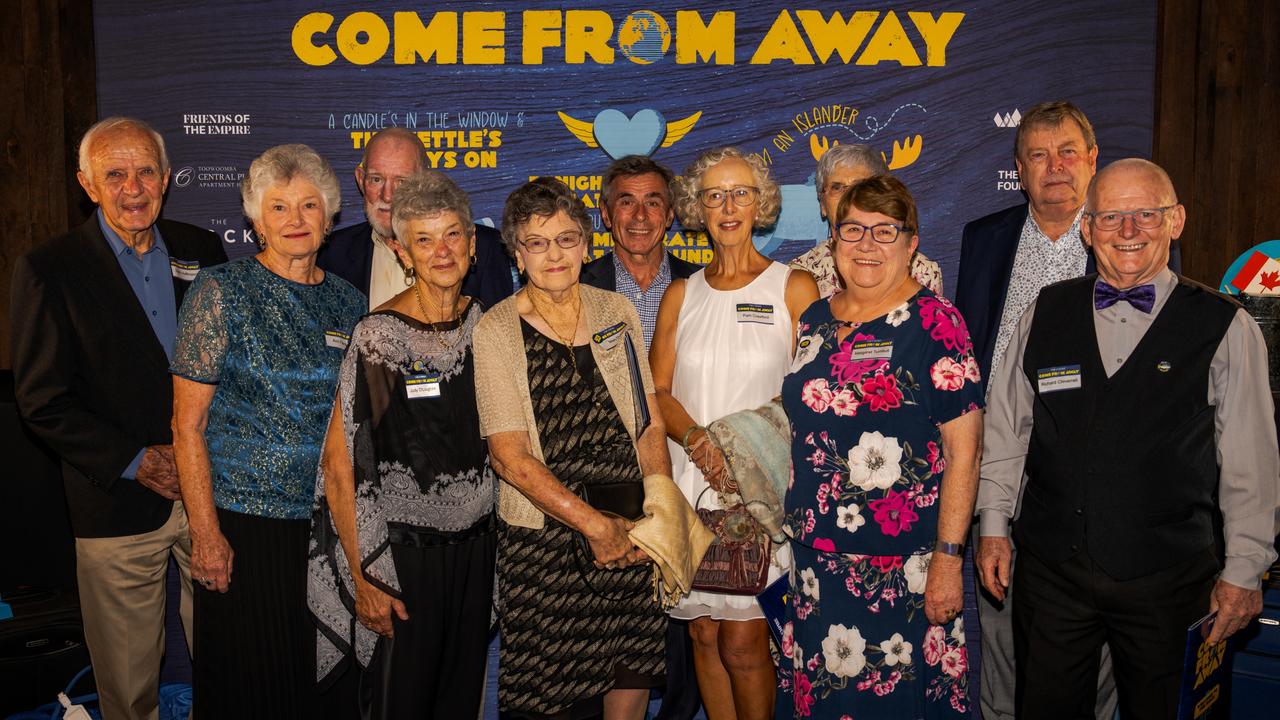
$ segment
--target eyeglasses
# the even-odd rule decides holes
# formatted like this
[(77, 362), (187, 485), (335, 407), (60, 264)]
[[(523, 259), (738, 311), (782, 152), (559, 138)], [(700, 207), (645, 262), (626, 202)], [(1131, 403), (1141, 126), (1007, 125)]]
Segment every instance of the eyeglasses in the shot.
[(717, 208), (723, 206), (728, 198), (732, 197), (734, 206), (747, 207), (753, 205), (758, 200), (759, 189), (752, 186), (736, 186), (731, 188), (711, 188), (700, 190), (698, 196), (703, 206), (707, 208)]
[(1141, 209), (1130, 211), (1107, 211), (1086, 213), (1091, 219), (1094, 226), (1098, 229), (1106, 231), (1112, 231), (1119, 230), (1123, 225), (1125, 217), (1131, 217), (1135, 226), (1140, 229), (1154, 229), (1160, 227), (1164, 221), (1165, 213), (1175, 206), (1165, 206), (1156, 208)]
[(832, 182), (827, 185), (825, 192), (827, 195), (836, 196), (840, 196), (853, 185), (847, 184), (836, 182)]
[[(531, 236), (523, 240), (518, 241), (530, 254), (539, 254), (547, 252), (553, 240), (540, 236)], [(554, 237), (554, 243), (563, 249), (571, 249), (580, 245), (583, 241), (583, 233), (579, 231), (569, 231)]]
[(876, 242), (882, 244), (891, 244), (897, 240), (901, 232), (910, 232), (914, 229), (903, 226), (885, 223), (868, 226), (855, 222), (849, 221), (835, 224), (836, 237), (844, 242), (855, 243), (861, 241), (865, 234), (870, 230), (870, 237)]

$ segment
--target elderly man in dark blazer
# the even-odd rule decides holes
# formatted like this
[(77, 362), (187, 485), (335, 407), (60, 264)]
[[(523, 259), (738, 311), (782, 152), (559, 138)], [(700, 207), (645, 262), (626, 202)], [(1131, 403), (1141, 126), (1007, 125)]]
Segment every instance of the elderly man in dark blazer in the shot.
[[(701, 267), (666, 251), (662, 242), (674, 218), (671, 189), (672, 171), (646, 156), (632, 155), (618, 159), (607, 168), (603, 177), (600, 208), (602, 220), (611, 233), (615, 250), (583, 266), (581, 283), (623, 294), (637, 309), (646, 346), (651, 342), (661, 299), (672, 279), (689, 277)], [(668, 620), (666, 653), (667, 683), (657, 720), (690, 720), (699, 712), (701, 701), (693, 669), (692, 650), (686, 621)]]
[(157, 718), (160, 663), (164, 648), (165, 578), (170, 555), (176, 559), (182, 574), (181, 616), (190, 642), (190, 541), (171, 447), (172, 384), (168, 369), (176, 332), (178, 310), (189, 284), (202, 269), (227, 260), (220, 240), (210, 231), (158, 218), (169, 177), (169, 166), (162, 137), (140, 120), (110, 118), (93, 125), (81, 141), (79, 182), (99, 209), (83, 226), (31, 250), (17, 261), (12, 282), (12, 352), (18, 409), (26, 423), (60, 458), (76, 547), (79, 598), (104, 719)]
[[(318, 267), (344, 278), (369, 298), (369, 309), (375, 308), (400, 292), (410, 283), (390, 244), (394, 239), (390, 218), (391, 196), (400, 181), (425, 167), (425, 158), (421, 141), (411, 132), (402, 128), (388, 128), (377, 133), (365, 146), (361, 162), (355, 169), (356, 184), (363, 196), (366, 221), (333, 232), (317, 257)], [(511, 262), (503, 249), (499, 232), (485, 225), (476, 224), (476, 249), (470, 272), (463, 285), (462, 294), (478, 299), (488, 308), (513, 293)]]

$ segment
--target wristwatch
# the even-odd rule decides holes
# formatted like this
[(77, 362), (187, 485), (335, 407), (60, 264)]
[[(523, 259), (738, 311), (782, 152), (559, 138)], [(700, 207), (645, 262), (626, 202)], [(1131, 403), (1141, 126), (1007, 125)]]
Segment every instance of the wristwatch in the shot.
[(949, 543), (938, 540), (935, 545), (935, 551), (947, 555), (958, 558), (963, 556), (965, 546), (964, 543)]

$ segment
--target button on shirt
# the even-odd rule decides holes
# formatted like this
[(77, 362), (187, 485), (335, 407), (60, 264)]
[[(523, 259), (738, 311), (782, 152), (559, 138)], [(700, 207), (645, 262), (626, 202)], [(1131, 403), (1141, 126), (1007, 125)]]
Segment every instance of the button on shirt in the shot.
[[(990, 377), (994, 377), (1001, 365), (1004, 354), (1020, 318), (1045, 286), (1061, 281), (1082, 276), (1087, 265), (1088, 254), (1081, 237), (1080, 227), (1083, 205), (1068, 230), (1055, 241), (1042, 231), (1030, 211), (1024, 224), (1017, 247), (999, 327), (993, 350)], [(988, 383), (988, 396), (992, 393)]]
[(626, 297), (636, 308), (642, 327), (646, 347), (650, 346), (661, 300), (671, 281), (669, 256), (663, 251), (660, 268), (647, 290), (642, 290), (631, 275), (618, 259), (616, 253), (612, 256), (615, 272), (615, 290)]
[[(168, 249), (158, 228), (153, 226), (151, 230), (153, 239), (152, 248), (141, 254), (136, 253), (107, 223), (100, 208), (97, 212), (98, 223), (121, 269), (166, 355), (167, 359), (171, 360), (177, 331), (177, 309)], [(122, 477), (134, 479), (139, 465), (145, 452), (145, 448), (140, 451), (123, 473)]]
[[(1238, 310), (1211, 361), (1207, 396), (1215, 411), (1215, 440), (1220, 474), (1218, 496), (1224, 519), (1226, 559), (1221, 579), (1240, 587), (1256, 589), (1262, 574), (1277, 557), (1272, 545), (1276, 534), (1276, 511), (1280, 490), (1280, 457), (1273, 423), (1274, 409), (1269, 388), (1266, 347), (1257, 325), (1242, 308)], [(1023, 473), (1032, 427), (1034, 392), (1021, 363), (1035, 311), (1034, 302), (1018, 324), (1009, 346), (1010, 362), (991, 377), (977, 507), (981, 536), (1007, 536), (1024, 481)], [(1164, 268), (1155, 278), (1156, 299), (1151, 314), (1143, 313), (1124, 301), (1093, 313), (1098, 350), (1107, 377), (1113, 376), (1132, 353), (1166, 303), (1178, 280), (1172, 272)]]

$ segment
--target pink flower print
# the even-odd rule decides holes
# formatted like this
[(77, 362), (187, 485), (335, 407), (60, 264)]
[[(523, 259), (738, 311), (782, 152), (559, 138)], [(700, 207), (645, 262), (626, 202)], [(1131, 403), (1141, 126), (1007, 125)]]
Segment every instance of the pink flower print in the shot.
[(902, 392), (898, 389), (896, 376), (892, 374), (886, 374), (870, 377), (861, 386), (864, 397), (864, 403), (870, 406), (871, 411), (886, 411), (900, 407), (903, 396)]
[(930, 626), (926, 633), (924, 640), (924, 647), (923, 651), (925, 660), (928, 666), (934, 666), (938, 664), (943, 655), (946, 651), (946, 636), (945, 632), (941, 626)]
[(965, 371), (963, 366), (949, 357), (943, 356), (934, 363), (930, 370), (930, 375), (935, 388), (945, 391), (952, 391), (959, 390), (965, 384)]
[(935, 474), (942, 473), (945, 469), (945, 459), (942, 454), (940, 446), (934, 441), (927, 442), (927, 455), (926, 460), (930, 463), (931, 472)]
[(950, 698), (950, 705), (957, 713), (967, 713), (968, 711), (967, 707), (964, 703), (958, 688), (953, 690), (953, 692)]
[(830, 485), (830, 496), (833, 501), (840, 499), (840, 483), (842, 478), (842, 474), (837, 472), (832, 474)]
[(901, 532), (908, 532), (918, 517), (906, 492), (890, 491), (885, 498), (869, 501), (868, 506), (874, 513), (873, 518), (880, 526), (882, 533), (896, 538)]
[(804, 673), (796, 672), (795, 677), (794, 699), (795, 707), (795, 715), (798, 717), (806, 717), (810, 716), (812, 707), (815, 702), (812, 692), (812, 685), (810, 681)]
[(891, 693), (894, 689), (893, 685), (886, 683), (879, 683), (874, 686), (874, 693), (878, 696), (885, 696)]
[(833, 540), (826, 538), (815, 538), (811, 546), (816, 550), (826, 552), (835, 552), (835, 546)]
[(815, 469), (820, 468), (825, 464), (827, 455), (826, 455), (825, 451), (820, 448), (815, 448), (814, 452), (808, 457), (810, 461)]
[(967, 654), (966, 649), (962, 647), (953, 648), (941, 656), (941, 667), (944, 673), (953, 678), (960, 678), (967, 670)]
[(782, 637), (782, 653), (784, 657), (790, 658), (794, 658), (795, 643), (794, 640), (794, 626), (793, 622), (787, 622), (784, 626)]
[(829, 492), (828, 486), (824, 483), (819, 485), (815, 496), (817, 503), (819, 514), (825, 515), (829, 513), (829, 506), (827, 501)]
[(887, 587), (881, 591), (881, 599), (889, 603), (891, 607), (893, 607), (898, 596), (896, 592), (893, 588)]
[(929, 507), (935, 504), (938, 500), (939, 488), (935, 485), (931, 491), (927, 493), (921, 493), (914, 498), (915, 505), (920, 508)]
[(888, 555), (870, 556), (870, 564), (881, 572), (887, 574), (902, 567), (903, 563), (901, 556)]
[(856, 686), (859, 691), (864, 691), (881, 682), (881, 673), (879, 670), (875, 670), (867, 675), (863, 680), (858, 682)]
[(829, 387), (828, 382), (825, 378), (815, 378), (806, 382), (802, 389), (801, 399), (803, 403), (816, 413), (825, 412), (831, 404), (833, 397), (833, 393)]
[(965, 356), (963, 365), (964, 369), (965, 379), (971, 383), (977, 383), (981, 382), (981, 372), (978, 363), (972, 354)]
[(860, 591), (857, 587), (856, 579), (852, 576), (845, 577), (846, 590), (856, 597), (861, 595)]
[(850, 417), (856, 415), (858, 405), (858, 401), (852, 390), (848, 388), (842, 388), (839, 392), (835, 393), (830, 404), (833, 413), (838, 416)]
[(805, 513), (806, 517), (804, 528), (804, 533), (806, 534), (813, 531), (816, 523), (814, 513), (813, 515), (812, 509), (806, 509)]
[(963, 318), (955, 307), (948, 301), (942, 298), (930, 297), (921, 297), (918, 301), (923, 329), (930, 329), (932, 338), (943, 342), (945, 347), (954, 351), (965, 351), (970, 347), (969, 336)]
[(819, 652), (812, 656), (806, 664), (807, 671), (814, 672), (821, 663), (822, 653)]
[(883, 358), (879, 358), (864, 360), (852, 360), (853, 347), (855, 343), (868, 340), (875, 340), (874, 336), (855, 332), (840, 345), (839, 351), (832, 355), (829, 360), (832, 367), (832, 376), (838, 383), (857, 382), (865, 375), (888, 365), (888, 361)]

